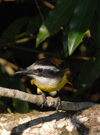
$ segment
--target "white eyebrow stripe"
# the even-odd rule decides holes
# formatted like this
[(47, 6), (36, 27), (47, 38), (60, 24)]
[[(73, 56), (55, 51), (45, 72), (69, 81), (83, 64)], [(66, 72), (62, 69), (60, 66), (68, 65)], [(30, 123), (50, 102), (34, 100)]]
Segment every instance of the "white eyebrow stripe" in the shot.
[[(50, 69), (49, 70), (59, 71), (59, 69), (53, 66), (49, 66), (45, 65), (46, 66), (38, 65), (30, 65), (32, 66), (34, 70), (39, 69), (48, 69), (46, 70)], [(29, 68), (31, 68), (30, 66)]]

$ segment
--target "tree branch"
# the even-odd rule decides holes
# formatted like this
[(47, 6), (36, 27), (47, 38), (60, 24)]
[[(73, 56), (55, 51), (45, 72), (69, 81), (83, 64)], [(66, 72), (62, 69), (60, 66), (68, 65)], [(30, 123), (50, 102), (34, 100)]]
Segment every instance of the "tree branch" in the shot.
[[(8, 97), (12, 98), (16, 98), (24, 101), (29, 101), (27, 102), (33, 103), (39, 106), (40, 106), (42, 105), (44, 101), (42, 95), (35, 95), (26, 93), (15, 89), (11, 89), (2, 87), (0, 87), (0, 96)], [(74, 111), (85, 109), (93, 106), (97, 104), (90, 102), (79, 102), (77, 103), (73, 102), (61, 101), (61, 107), (60, 105), (59, 109), (69, 111), (67, 110)], [(49, 96), (47, 97), (46, 98), (46, 105), (44, 106), (52, 107), (56, 108), (58, 100), (57, 98), (53, 98)]]

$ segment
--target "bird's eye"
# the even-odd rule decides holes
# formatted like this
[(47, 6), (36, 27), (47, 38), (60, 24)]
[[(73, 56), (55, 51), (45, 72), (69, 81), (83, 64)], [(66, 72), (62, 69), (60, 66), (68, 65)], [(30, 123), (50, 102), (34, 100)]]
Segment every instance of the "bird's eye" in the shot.
[(38, 72), (42, 72), (43, 70), (42, 69), (38, 69)]

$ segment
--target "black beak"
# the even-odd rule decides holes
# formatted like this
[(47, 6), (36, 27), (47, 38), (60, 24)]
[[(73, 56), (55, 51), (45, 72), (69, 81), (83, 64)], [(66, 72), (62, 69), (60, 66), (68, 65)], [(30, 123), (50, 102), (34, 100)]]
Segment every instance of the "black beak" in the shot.
[(15, 74), (19, 74), (24, 75), (29, 74), (31, 73), (27, 70), (22, 70), (24, 71), (19, 71), (15, 72)]

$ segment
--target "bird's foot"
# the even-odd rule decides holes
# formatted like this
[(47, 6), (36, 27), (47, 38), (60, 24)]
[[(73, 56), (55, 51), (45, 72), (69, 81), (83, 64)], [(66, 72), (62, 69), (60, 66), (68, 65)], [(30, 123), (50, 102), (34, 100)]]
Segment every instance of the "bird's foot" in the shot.
[(58, 111), (61, 104), (61, 98), (59, 97), (57, 97), (57, 100), (56, 111)]
[(46, 99), (46, 97), (44, 93), (43, 92), (41, 93), (43, 98), (43, 102), (41, 106), (41, 108), (45, 105), (47, 104)]
[(39, 88), (37, 88), (37, 93), (41, 95), (42, 95), (43, 101), (42, 106), (41, 104), (41, 109), (45, 104), (46, 106), (47, 101), (46, 103), (46, 97), (44, 92), (43, 94), (43, 91)]

